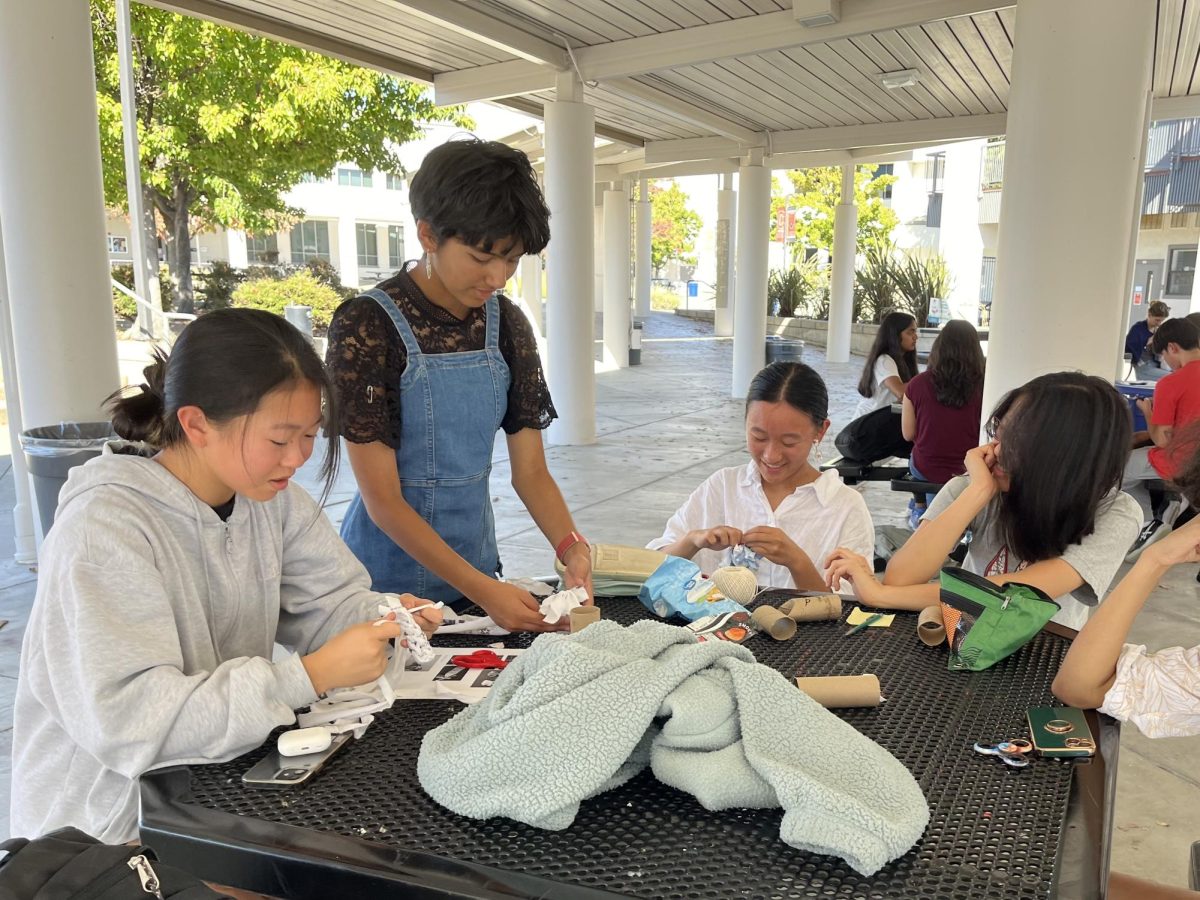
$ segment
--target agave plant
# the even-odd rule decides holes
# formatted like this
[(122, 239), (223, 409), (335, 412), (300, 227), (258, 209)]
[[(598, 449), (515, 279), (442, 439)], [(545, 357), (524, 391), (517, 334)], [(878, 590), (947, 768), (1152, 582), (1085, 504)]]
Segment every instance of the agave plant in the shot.
[(945, 298), (951, 289), (950, 274), (944, 258), (938, 254), (923, 256), (909, 254), (893, 267), (893, 279), (899, 296), (897, 306), (911, 313), (917, 320), (918, 325), (924, 328), (928, 323), (930, 301), (934, 298)]
[(897, 289), (895, 270), (897, 266), (895, 244), (883, 241), (872, 241), (864, 248), (864, 264), (855, 272), (855, 292), (856, 318), (861, 321), (874, 323), (880, 321), (884, 313), (894, 308), (897, 302)]

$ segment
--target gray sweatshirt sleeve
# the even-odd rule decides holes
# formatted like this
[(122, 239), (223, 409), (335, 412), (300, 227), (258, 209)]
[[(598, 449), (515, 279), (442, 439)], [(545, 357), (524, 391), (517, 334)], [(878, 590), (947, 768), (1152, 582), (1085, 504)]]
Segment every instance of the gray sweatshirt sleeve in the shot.
[(317, 697), (297, 655), (276, 663), (261, 657), (242, 657), (224, 661), (211, 670), (188, 673), (181, 651), (180, 628), (203, 629), (207, 623), (189, 621), (189, 612), (173, 608), (157, 571), (126, 558), (99, 563), (77, 557), (47, 568), (41, 576), (49, 581), (38, 591), (38, 628), (32, 629), (26, 651), (32, 690), (77, 745), (106, 767), (131, 779), (150, 769), (172, 764), (230, 759), (260, 744), (274, 727), (294, 722), (293, 709), (313, 702)]
[(346, 628), (377, 617), (377, 606), (382, 597), (370, 590), (370, 577), (366, 569), (345, 544), (312, 498), (303, 489), (293, 486), (288, 489), (283, 531), (278, 641), (302, 654), (310, 653)]

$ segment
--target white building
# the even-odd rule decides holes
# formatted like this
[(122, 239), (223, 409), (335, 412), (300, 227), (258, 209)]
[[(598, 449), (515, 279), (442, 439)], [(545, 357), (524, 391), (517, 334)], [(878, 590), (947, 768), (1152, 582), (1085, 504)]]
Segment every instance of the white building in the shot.
[[(421, 254), (408, 199), (408, 179), (403, 173), (364, 171), (352, 163), (340, 163), (324, 178), (309, 178), (284, 195), (286, 204), (305, 212), (303, 220), (274, 234), (249, 235), (243, 231), (219, 229), (192, 236), (192, 262), (197, 267), (221, 260), (237, 268), (269, 264), (302, 265), (314, 258), (326, 259), (336, 267), (345, 286), (366, 286), (375, 284)], [(471, 104), (467, 111), (476, 122), (476, 133), (483, 138), (510, 133), (536, 120), (486, 104)], [(463, 131), (457, 126), (438, 124), (427, 126), (425, 137), (401, 146), (398, 152), (406, 172), (415, 172), (426, 152)], [(128, 216), (110, 213), (107, 222), (109, 256), (112, 263), (131, 262)]]

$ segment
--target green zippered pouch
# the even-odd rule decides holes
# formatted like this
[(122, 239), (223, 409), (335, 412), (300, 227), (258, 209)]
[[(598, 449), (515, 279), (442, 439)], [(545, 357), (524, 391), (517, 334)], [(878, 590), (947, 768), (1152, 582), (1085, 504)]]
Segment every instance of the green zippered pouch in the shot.
[(1015, 582), (999, 585), (962, 568), (946, 567), (940, 572), (940, 597), (950, 653), (948, 669), (952, 671), (982, 671), (1001, 661), (1028, 643), (1059, 610), (1059, 605), (1036, 587)]

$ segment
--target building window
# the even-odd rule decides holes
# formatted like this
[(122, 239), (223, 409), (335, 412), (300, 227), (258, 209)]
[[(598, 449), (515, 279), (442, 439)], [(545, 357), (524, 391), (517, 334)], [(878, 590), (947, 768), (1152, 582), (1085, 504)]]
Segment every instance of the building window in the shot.
[(292, 230), (292, 263), (297, 264), (303, 264), (313, 259), (330, 260), (330, 253), (328, 223), (324, 221), (314, 221), (310, 220), (302, 222)]
[(1166, 279), (1166, 288), (1165, 292), (1167, 296), (1183, 296), (1187, 297), (1191, 296), (1197, 258), (1197, 248), (1177, 247), (1169, 250), (1169, 267)]
[(329, 175), (320, 176), (312, 174), (304, 174), (301, 178), (301, 183), (311, 184), (326, 183), (330, 181), (331, 179)]
[(403, 186), (403, 178), (401, 175), (393, 173), (386, 173), (386, 188), (389, 190), (402, 190)]
[(396, 225), (388, 225), (388, 255), (389, 267), (394, 270), (402, 268), (404, 261), (404, 231), (402, 226)]
[[(886, 176), (892, 176), (894, 173), (894, 164), (879, 164), (873, 176), (873, 180)], [(891, 199), (893, 184), (887, 184), (879, 196), (883, 199)]]
[(355, 168), (340, 168), (337, 170), (338, 176), (338, 184), (342, 186), (365, 187), (369, 188), (372, 187), (372, 174)]
[(926, 168), (929, 195), (927, 207), (926, 226), (932, 228), (939, 228), (941, 224), (942, 202), (942, 194), (944, 183), (945, 153), (936, 153), (930, 155), (927, 161)]
[(377, 230), (374, 224), (357, 223), (355, 227), (358, 265), (368, 267), (378, 267)]
[(279, 255), (277, 235), (271, 234), (261, 236), (247, 235), (247, 261), (252, 264), (276, 264), (279, 260)]
[(112, 235), (107, 235), (107, 242), (108, 252), (111, 254), (129, 254), (128, 242), (128, 238), (124, 236)]

